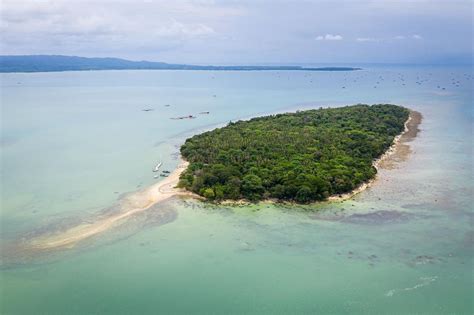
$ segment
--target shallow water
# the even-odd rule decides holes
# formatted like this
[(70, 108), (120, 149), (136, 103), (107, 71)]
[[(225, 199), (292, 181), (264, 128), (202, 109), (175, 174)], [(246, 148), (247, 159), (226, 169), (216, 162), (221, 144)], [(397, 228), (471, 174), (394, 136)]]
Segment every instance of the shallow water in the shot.
[[(2, 129), (1, 138), (2, 177), (1, 234), (2, 247), (1, 292), (1, 314), (162, 313), (384, 313), (469, 314), (473, 312), (473, 247), (472, 82), (471, 69), (458, 67), (375, 67), (357, 72), (231, 72), (185, 71), (102, 71), (20, 74), (1, 74)], [(392, 102), (421, 111), (424, 118), (417, 136), (410, 144), (409, 159), (380, 172), (378, 180), (367, 190), (346, 202), (292, 207), (280, 205), (214, 206), (187, 199), (175, 198), (133, 217), (124, 224), (106, 233), (87, 240), (70, 249), (45, 253), (16, 253), (8, 250), (12, 244), (33, 235), (54, 231), (92, 219), (116, 202), (122, 194), (135, 191), (155, 182), (151, 170), (158, 161), (163, 160), (163, 169), (172, 170), (177, 164), (176, 149), (187, 136), (238, 119), (267, 113), (323, 106), (360, 103)], [(169, 118), (197, 114), (197, 119), (173, 120)]]

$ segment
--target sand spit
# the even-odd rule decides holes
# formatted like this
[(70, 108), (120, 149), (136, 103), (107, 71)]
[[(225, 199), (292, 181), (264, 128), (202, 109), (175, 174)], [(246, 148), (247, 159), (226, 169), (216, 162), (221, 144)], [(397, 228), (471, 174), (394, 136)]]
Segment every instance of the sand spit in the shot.
[(190, 193), (181, 189), (176, 188), (180, 174), (188, 167), (188, 162), (183, 161), (176, 170), (163, 180), (145, 189), (129, 195), (122, 200), (119, 208), (120, 210), (98, 218), (90, 223), (85, 223), (51, 234), (41, 235), (24, 241), (21, 247), (25, 250), (40, 251), (44, 251), (63, 248), (71, 248), (79, 242), (86, 239), (106, 231), (124, 222), (128, 218), (151, 207), (156, 204), (177, 195), (190, 195)]

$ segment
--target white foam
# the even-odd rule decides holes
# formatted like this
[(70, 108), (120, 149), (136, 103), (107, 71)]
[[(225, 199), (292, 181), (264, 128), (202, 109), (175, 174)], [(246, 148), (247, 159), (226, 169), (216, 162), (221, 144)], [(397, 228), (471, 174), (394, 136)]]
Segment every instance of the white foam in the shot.
[(422, 282), (417, 284), (412, 287), (409, 287), (401, 289), (392, 289), (386, 292), (385, 296), (389, 297), (393, 296), (396, 292), (411, 291), (428, 285), (437, 280), (438, 277), (437, 276), (434, 276), (430, 277), (421, 277), (418, 279), (422, 281)]

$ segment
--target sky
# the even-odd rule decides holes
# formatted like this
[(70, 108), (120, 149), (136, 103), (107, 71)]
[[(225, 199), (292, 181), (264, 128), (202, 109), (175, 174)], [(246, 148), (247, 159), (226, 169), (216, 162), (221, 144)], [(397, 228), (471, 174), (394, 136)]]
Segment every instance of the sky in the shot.
[(145, 60), (195, 64), (278, 64), (343, 63), (461, 63), (472, 62), (473, 44), (473, 0), (293, 0), (231, 0), (227, 1), (197, 0), (0, 0), (0, 54), (7, 55), (32, 54), (56, 54), (92, 57), (117, 57), (135, 60)]

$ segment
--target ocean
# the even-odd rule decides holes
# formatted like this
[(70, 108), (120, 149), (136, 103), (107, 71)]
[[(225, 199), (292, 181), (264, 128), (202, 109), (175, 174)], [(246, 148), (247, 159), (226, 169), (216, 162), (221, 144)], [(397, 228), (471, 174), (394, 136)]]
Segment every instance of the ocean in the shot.
[[(362, 71), (344, 72), (269, 71), (99, 71), (1, 74), (1, 227), (0, 313), (5, 314), (350, 314), (473, 314), (473, 222), (473, 75), (470, 66), (408, 66), (366, 65)], [(238, 120), (273, 113), (358, 103), (391, 103), (405, 106), (420, 112), (424, 116), (417, 137), (409, 143), (409, 157), (380, 172), (377, 180), (371, 187), (348, 201), (301, 206), (260, 204), (249, 206), (222, 206), (176, 197), (132, 217), (119, 226), (69, 248), (44, 252), (17, 252), (15, 245), (43, 233), (57, 233), (69, 227), (90, 222), (112, 210), (122, 196), (144, 188), (160, 180), (153, 177), (152, 168), (161, 160), (163, 169), (171, 171), (177, 166), (179, 147), (188, 136)], [(194, 114), (195, 119), (169, 119)]]

